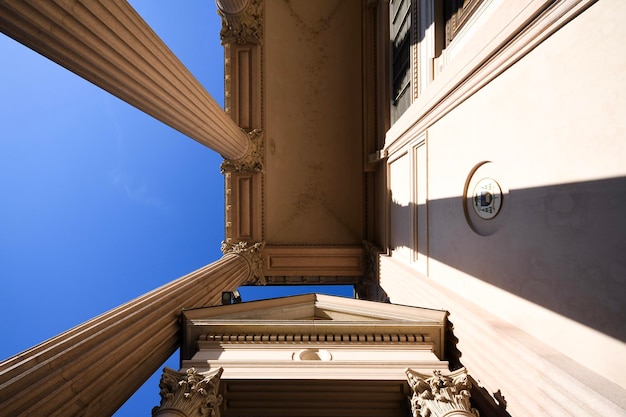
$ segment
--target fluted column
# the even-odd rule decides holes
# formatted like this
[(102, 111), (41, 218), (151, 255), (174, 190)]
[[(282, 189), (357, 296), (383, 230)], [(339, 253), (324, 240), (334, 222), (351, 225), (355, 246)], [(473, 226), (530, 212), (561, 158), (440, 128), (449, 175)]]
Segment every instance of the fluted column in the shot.
[(132, 105), (221, 154), (227, 160), (238, 160), (245, 156), (248, 149), (248, 138), (169, 49), (126, 1), (108, 0), (91, 1), (83, 0), (0, 0), (0, 31)]
[(222, 291), (231, 291), (243, 284), (257, 279), (262, 243), (250, 246), (241, 245), (235, 250), (227, 250), (221, 259), (144, 295), (0, 363), (0, 415), (13, 416), (109, 416), (126, 401), (143, 382), (178, 348), (180, 340), (180, 314), (182, 309), (220, 304)]

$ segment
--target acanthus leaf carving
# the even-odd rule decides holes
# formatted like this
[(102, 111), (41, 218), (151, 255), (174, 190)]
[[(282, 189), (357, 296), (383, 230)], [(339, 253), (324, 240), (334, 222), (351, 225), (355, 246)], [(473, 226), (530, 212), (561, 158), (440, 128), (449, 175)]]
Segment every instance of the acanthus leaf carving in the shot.
[(248, 244), (248, 242), (243, 241), (235, 243), (228, 241), (226, 241), (221, 243), (221, 250), (224, 255), (229, 254), (235, 254), (243, 257), (249, 263), (252, 278), (253, 279), (246, 284), (259, 285), (266, 285), (267, 281), (263, 272), (263, 264), (262, 251), (265, 245), (265, 241), (252, 244)]
[(222, 19), (222, 27), (220, 33), (222, 45), (231, 43), (244, 44), (249, 43), (258, 44), (262, 44), (262, 29), (263, 23), (262, 8), (262, 4), (261, 0), (251, 0), (245, 8), (237, 13), (232, 14), (220, 9), (217, 10)]
[(168, 410), (176, 410), (189, 417), (220, 417), (219, 407), (222, 401), (222, 396), (218, 394), (219, 384), (223, 370), (221, 367), (216, 371), (200, 373), (194, 368), (190, 368), (185, 372), (181, 372), (165, 367), (159, 384), (161, 399), (160, 405), (153, 408), (152, 413), (153, 417), (158, 417), (160, 413), (168, 414)]
[(439, 370), (434, 370), (432, 376), (425, 375), (409, 369), (406, 370), (407, 380), (413, 392), (410, 400), (413, 417), (430, 417), (457, 416), (478, 417), (480, 413), (470, 404), (470, 390), (472, 386), (468, 378), (467, 371), (463, 368), (447, 375), (443, 375)]
[(264, 170), (263, 160), (264, 154), (264, 147), (262, 131), (258, 129), (255, 129), (247, 133), (249, 140), (249, 147), (245, 156), (237, 160), (224, 160), (220, 167), (221, 173), (230, 172), (236, 172), (240, 173), (249, 172), (257, 172), (262, 173)]

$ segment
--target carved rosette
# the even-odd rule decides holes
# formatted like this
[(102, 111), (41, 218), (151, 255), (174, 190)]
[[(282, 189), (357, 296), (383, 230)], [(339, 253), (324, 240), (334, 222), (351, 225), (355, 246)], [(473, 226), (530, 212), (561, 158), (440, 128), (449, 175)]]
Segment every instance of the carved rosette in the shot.
[(152, 411), (153, 417), (173, 415), (183, 415), (189, 417), (220, 417), (219, 406), (223, 399), (218, 393), (219, 384), (223, 369), (219, 367), (217, 371), (201, 373), (190, 367), (186, 372), (181, 372), (165, 367), (159, 384), (161, 399), (160, 406), (154, 407)]
[(406, 370), (407, 379), (410, 387), (413, 391), (413, 395), (410, 399), (413, 417), (451, 417), (455, 416), (479, 417), (479, 412), (470, 405), (470, 395), (471, 383), (468, 379), (467, 371), (463, 368), (447, 375), (443, 375), (441, 371), (435, 370), (432, 376), (425, 375), (414, 371), (410, 369)]
[(265, 245), (265, 242), (260, 242), (250, 245), (246, 241), (236, 243), (228, 242), (222, 242), (221, 250), (224, 255), (229, 254), (235, 254), (244, 258), (249, 263), (252, 279), (252, 280), (246, 283), (249, 285), (266, 285), (267, 281), (263, 273), (263, 259), (261, 253)]
[(262, 4), (262, 0), (250, 0), (246, 6), (234, 13), (230, 12), (223, 7), (218, 7), (218, 12), (222, 19), (222, 27), (220, 33), (222, 45), (231, 43), (244, 44), (249, 43), (258, 44), (262, 44), (262, 29), (263, 25)]
[(222, 174), (229, 172), (236, 172), (240, 173), (249, 172), (258, 172), (262, 173), (264, 169), (263, 163), (264, 149), (262, 130), (255, 129), (248, 133), (249, 145), (247, 153), (243, 158), (236, 160), (224, 160), (220, 167)]

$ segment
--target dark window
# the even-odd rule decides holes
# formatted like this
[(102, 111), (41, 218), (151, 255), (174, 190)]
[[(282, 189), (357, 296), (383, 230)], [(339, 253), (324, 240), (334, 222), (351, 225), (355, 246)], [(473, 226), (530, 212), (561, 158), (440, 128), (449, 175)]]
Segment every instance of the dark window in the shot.
[(484, 0), (445, 0), (445, 15), (446, 27), (445, 29), (446, 33), (445, 46), (449, 45), (460, 30), (467, 22), (472, 15), (478, 8)]
[(412, 25), (411, 0), (393, 0), (390, 4), (390, 28), (391, 50), (391, 86), (392, 90), (391, 101), (391, 122), (394, 123), (408, 108), (411, 103), (411, 82), (412, 78), (411, 65), (411, 31)]

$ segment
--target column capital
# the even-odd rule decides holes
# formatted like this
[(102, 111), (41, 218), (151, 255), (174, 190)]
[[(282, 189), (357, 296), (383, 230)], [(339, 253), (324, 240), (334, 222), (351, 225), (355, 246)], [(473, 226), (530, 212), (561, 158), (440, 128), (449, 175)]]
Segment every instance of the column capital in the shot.
[(221, 246), (221, 250), (224, 255), (233, 254), (243, 257), (247, 262), (250, 268), (250, 278), (251, 278), (247, 284), (261, 285), (266, 285), (267, 282), (263, 272), (263, 259), (261, 253), (265, 245), (264, 241), (248, 245), (248, 242), (243, 241), (235, 243), (228, 241), (224, 241)]
[(407, 380), (413, 392), (410, 400), (413, 417), (462, 417), (478, 417), (478, 412), (470, 405), (470, 392), (471, 386), (466, 369), (463, 368), (444, 376), (441, 371), (435, 370), (432, 376), (419, 373), (411, 369), (406, 369)]
[(218, 12), (222, 18), (222, 28), (220, 32), (221, 41), (223, 45), (231, 43), (244, 44), (249, 43), (258, 44), (262, 44), (262, 29), (263, 25), (262, 6), (261, 0), (217, 0)]
[(182, 416), (189, 417), (220, 417), (219, 406), (222, 401), (222, 396), (218, 394), (219, 384), (223, 369), (201, 373), (190, 367), (186, 372), (181, 372), (165, 367), (159, 385), (161, 398), (161, 402), (159, 406), (153, 408), (152, 413), (154, 417)]
[(247, 152), (242, 158), (235, 160), (231, 160), (225, 159), (220, 167), (221, 173), (230, 172), (237, 172), (241, 173), (246, 172), (257, 172), (262, 173), (264, 170), (263, 160), (264, 156), (264, 147), (263, 134), (260, 129), (255, 129), (247, 133), (249, 144)]

